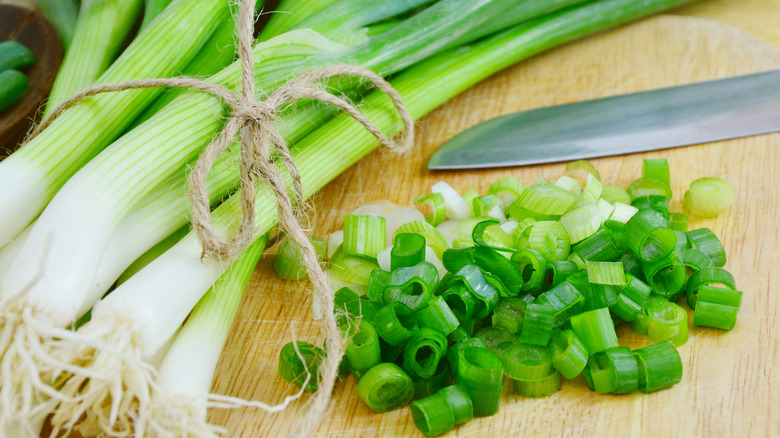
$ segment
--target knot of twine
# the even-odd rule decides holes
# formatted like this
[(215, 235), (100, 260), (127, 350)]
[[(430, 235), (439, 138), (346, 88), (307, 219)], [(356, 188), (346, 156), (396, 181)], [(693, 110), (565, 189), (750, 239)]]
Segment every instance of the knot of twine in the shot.
[[(328, 404), (344, 348), (332, 310), (334, 306), (333, 295), (314, 249), (299, 220), (304, 203), (301, 178), (288, 146), (275, 125), (277, 115), (287, 104), (304, 99), (313, 99), (336, 106), (359, 122), (386, 147), (399, 152), (409, 151), (413, 145), (414, 121), (404, 106), (400, 94), (384, 79), (370, 70), (352, 65), (338, 65), (321, 68), (298, 75), (278, 88), (264, 100), (255, 100), (254, 55), (252, 49), (255, 0), (242, 0), (237, 21), (237, 50), (242, 72), (242, 86), (240, 96), (223, 86), (187, 77), (133, 80), (117, 84), (99, 85), (81, 92), (62, 103), (31, 133), (28, 142), (46, 128), (63, 112), (88, 97), (102, 93), (136, 89), (168, 87), (188, 88), (208, 93), (221, 99), (231, 110), (223, 129), (201, 154), (188, 178), (189, 194), (193, 209), (192, 222), (203, 248), (202, 257), (232, 260), (251, 244), (255, 229), (254, 224), (256, 191), (255, 182), (257, 178), (269, 186), (276, 199), (280, 227), (300, 249), (303, 260), (315, 288), (319, 293), (320, 304), (325, 314), (322, 328), (328, 343), (328, 352), (320, 368), (320, 389), (298, 430), (299, 435), (308, 435), (317, 425)], [(204, 182), (218, 155), (225, 151), (240, 133), (239, 165), (242, 214), (236, 232), (224, 241), (212, 227), (209, 197)], [(389, 96), (399, 113), (405, 127), (400, 145), (395, 143), (374, 125), (348, 101), (327, 92), (317, 85), (320, 81), (335, 76), (356, 76), (367, 80)], [(293, 184), (293, 200), (291, 200), (277, 160), (290, 176)]]

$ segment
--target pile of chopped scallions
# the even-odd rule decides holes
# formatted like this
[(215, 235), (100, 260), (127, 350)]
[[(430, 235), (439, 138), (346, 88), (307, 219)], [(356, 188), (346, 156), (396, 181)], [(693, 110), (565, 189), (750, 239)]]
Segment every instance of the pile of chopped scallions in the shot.
[[(558, 391), (562, 381), (582, 374), (588, 388), (599, 393), (624, 394), (638, 390), (647, 393), (673, 386), (683, 378), (682, 362), (676, 348), (688, 341), (688, 315), (680, 300), (693, 310), (693, 324), (727, 330), (734, 328), (742, 296), (731, 273), (723, 269), (727, 257), (719, 239), (707, 228), (688, 230), (688, 216), (668, 211), (672, 195), (666, 159), (646, 159), (642, 176), (625, 189), (602, 185), (598, 171), (587, 161), (569, 163), (566, 174), (553, 183), (543, 179), (527, 187), (515, 177), (497, 179), (485, 195), (471, 189), (461, 195), (443, 181), (433, 185), (432, 193), (415, 199), (416, 204), (429, 204), (430, 215), (382, 201), (366, 204), (344, 218), (344, 228), (330, 235), (326, 249), (340, 325), (350, 340), (343, 365), (343, 377), (351, 373), (357, 382), (357, 396), (373, 411), (384, 412), (411, 404), (411, 417), (425, 436), (439, 435), (473, 418), (496, 414), (505, 376), (510, 380), (516, 393), (531, 398), (546, 397)], [(316, 370), (322, 350), (308, 342), (296, 342), (301, 355), (294, 354), (295, 344), (289, 343), (280, 351), (279, 374), (285, 379), (300, 386), (308, 374)], [(686, 196), (686, 205), (717, 204), (721, 212), (733, 201), (729, 184), (717, 177), (695, 180)], [(653, 345), (635, 350), (620, 345), (615, 328), (627, 322), (635, 333), (647, 336)], [(299, 260), (282, 246), (274, 267), (280, 272), (298, 272)], [(571, 175), (578, 171), (587, 173), (584, 187)], [(720, 196), (711, 187), (729, 187)]]

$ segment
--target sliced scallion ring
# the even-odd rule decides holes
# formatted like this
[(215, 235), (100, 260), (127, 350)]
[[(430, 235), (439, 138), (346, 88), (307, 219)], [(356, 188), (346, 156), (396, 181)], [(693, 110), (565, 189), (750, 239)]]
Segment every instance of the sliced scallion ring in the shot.
[(698, 179), (692, 182), (688, 190), (684, 196), (684, 205), (685, 209), (695, 215), (703, 217), (716, 217), (723, 213), (734, 201), (734, 196), (731, 184), (722, 179), (714, 177), (707, 177)]
[(587, 179), (587, 175), (591, 175), (600, 181), (602, 180), (599, 172), (593, 165), (593, 164), (586, 160), (577, 160), (566, 164), (564, 174), (574, 178), (583, 183), (585, 183)]
[(631, 183), (626, 192), (631, 196), (632, 201), (643, 196), (654, 195), (659, 195), (664, 196), (668, 199), (672, 199), (672, 191), (670, 185), (665, 181), (654, 178), (644, 177), (638, 179)]
[(432, 193), (432, 194), (421, 196), (413, 200), (417, 204), (426, 204), (430, 205), (432, 213), (425, 217), (426, 221), (432, 225), (437, 226), (446, 220), (446, 209), (444, 196), (440, 193)]
[(565, 214), (560, 218), (559, 223), (565, 228), (568, 233), (571, 245), (576, 243), (596, 233), (601, 225), (602, 221), (601, 211), (596, 204), (588, 203), (587, 204), (571, 210)]
[(544, 215), (554, 215), (559, 216), (567, 212), (577, 200), (576, 196), (567, 190), (552, 184), (534, 184), (526, 189), (521, 195), (517, 202), (524, 208), (530, 211)]
[(529, 247), (542, 253), (547, 260), (566, 260), (570, 252), (570, 240), (568, 232), (559, 222), (553, 221), (541, 221), (534, 224), (531, 229), (529, 236)]

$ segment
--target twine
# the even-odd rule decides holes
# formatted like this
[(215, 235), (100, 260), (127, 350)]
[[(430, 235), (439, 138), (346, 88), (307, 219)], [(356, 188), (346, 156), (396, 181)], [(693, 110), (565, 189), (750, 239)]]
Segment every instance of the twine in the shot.
[[(252, 49), (255, 0), (241, 0), (237, 22), (238, 56), (242, 71), (242, 86), (240, 96), (223, 86), (187, 77), (133, 80), (117, 84), (99, 85), (81, 92), (62, 103), (31, 133), (28, 142), (53, 122), (61, 113), (85, 99), (98, 94), (127, 90), (166, 87), (188, 88), (208, 93), (221, 99), (230, 109), (230, 114), (222, 131), (202, 153), (188, 178), (193, 227), (202, 244), (202, 257), (232, 260), (251, 244), (254, 232), (255, 180), (259, 179), (270, 187), (276, 199), (280, 227), (298, 247), (325, 314), (322, 320), (322, 330), (327, 340), (328, 351), (320, 367), (319, 390), (295, 434), (306, 437), (318, 425), (328, 405), (344, 351), (341, 335), (332, 310), (334, 306), (333, 294), (312, 245), (300, 223), (304, 202), (301, 178), (288, 147), (275, 125), (277, 114), (289, 103), (303, 99), (313, 99), (336, 106), (359, 122), (386, 147), (404, 153), (412, 148), (414, 133), (414, 121), (404, 106), (400, 94), (384, 79), (370, 70), (352, 65), (337, 65), (313, 70), (291, 79), (262, 101), (255, 100), (254, 57)], [(225, 241), (218, 235), (212, 225), (209, 199), (204, 182), (218, 155), (227, 149), (240, 132), (240, 187), (242, 206), (242, 216), (236, 232)], [(320, 81), (335, 76), (356, 76), (366, 79), (389, 96), (398, 111), (405, 126), (401, 144), (396, 144), (386, 136), (349, 102), (325, 91), (316, 84)], [(290, 199), (284, 179), (271, 152), (271, 144), (282, 165), (292, 178), (294, 200)]]

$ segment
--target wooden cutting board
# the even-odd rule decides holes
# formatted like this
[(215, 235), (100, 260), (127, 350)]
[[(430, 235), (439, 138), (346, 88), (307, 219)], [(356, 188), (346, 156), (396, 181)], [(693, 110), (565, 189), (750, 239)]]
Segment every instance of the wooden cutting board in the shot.
[[(725, 267), (733, 273), (744, 296), (736, 328), (730, 332), (690, 326), (690, 340), (680, 348), (684, 369), (683, 381), (673, 388), (647, 395), (638, 392), (623, 396), (599, 395), (587, 390), (581, 377), (565, 382), (559, 392), (545, 399), (527, 399), (516, 395), (506, 383), (498, 415), (477, 419), (456, 429), (449, 436), (497, 435), (502, 436), (780, 436), (780, 403), (777, 397), (780, 375), (773, 363), (780, 358), (777, 341), (780, 285), (778, 222), (780, 215), (780, 133), (663, 151), (593, 160), (605, 183), (624, 187), (641, 174), (642, 158), (669, 158), (675, 196), (670, 209), (680, 212), (682, 195), (692, 180), (705, 176), (719, 176), (733, 183), (737, 200), (727, 215), (714, 219), (691, 218), (691, 228), (709, 227), (724, 240), (729, 260)], [(429, 172), (425, 166), (433, 151), (444, 141), (471, 125), (502, 114), (531, 108), (759, 71), (780, 67), (780, 52), (770, 44), (736, 29), (703, 19), (662, 16), (584, 40), (535, 58), (490, 78), (437, 110), (420, 123), (416, 150), (403, 158), (384, 151), (376, 152), (331, 183), (316, 198), (316, 234), (325, 235), (341, 227), (342, 217), (366, 201), (385, 198), (406, 207), (417, 194), (426, 193), (434, 182), (444, 179), (461, 192), (472, 187), (484, 192), (495, 178), (510, 175), (532, 184), (540, 173), (553, 180), (563, 173), (563, 164), (506, 169), (457, 172)], [(274, 404), (297, 390), (277, 376), (276, 369), (279, 349), (292, 338), (292, 326), (298, 339), (321, 343), (317, 323), (311, 321), (309, 283), (282, 281), (273, 276), (270, 256), (258, 265), (218, 368), (213, 391)], [(354, 380), (350, 377), (336, 386), (329, 414), (315, 436), (422, 436), (415, 428), (407, 407), (385, 414), (375, 414), (356, 398)], [(292, 432), (308, 406), (303, 399), (278, 415), (248, 409), (210, 412), (210, 420), (227, 428), (230, 437), (281, 436)], [(648, 340), (621, 326), (618, 333), (622, 344), (635, 348), (649, 345)]]

